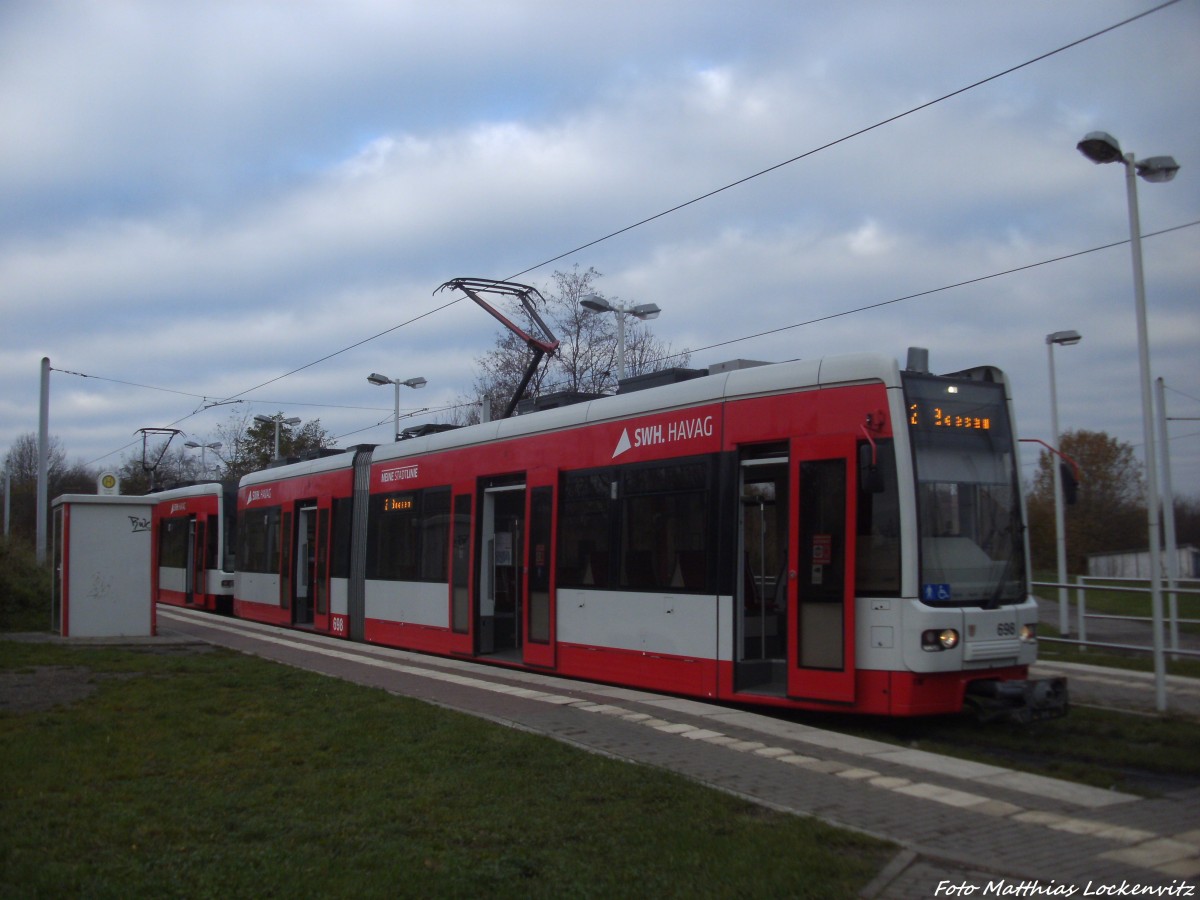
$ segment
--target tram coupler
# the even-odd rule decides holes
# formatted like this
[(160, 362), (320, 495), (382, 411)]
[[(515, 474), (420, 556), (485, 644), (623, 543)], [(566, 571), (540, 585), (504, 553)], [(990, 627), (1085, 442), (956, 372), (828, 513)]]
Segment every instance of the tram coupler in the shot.
[(1065, 676), (1044, 679), (1028, 680), (974, 680), (967, 686), (965, 700), (975, 711), (979, 722), (985, 723), (1007, 718), (1021, 724), (1066, 716), (1069, 706), (1068, 684)]

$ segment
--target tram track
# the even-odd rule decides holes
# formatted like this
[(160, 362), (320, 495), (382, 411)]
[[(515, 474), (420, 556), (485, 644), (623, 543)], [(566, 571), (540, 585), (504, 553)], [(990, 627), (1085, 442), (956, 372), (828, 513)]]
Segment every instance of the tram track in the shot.
[(1200, 790), (1200, 760), (1193, 751), (1200, 739), (1200, 722), (1181, 716), (1162, 717), (1142, 711), (1075, 702), (1066, 717), (1023, 725), (1004, 721), (981, 723), (968, 715), (885, 720), (844, 716), (779, 713), (780, 718), (848, 735), (1148, 797)]

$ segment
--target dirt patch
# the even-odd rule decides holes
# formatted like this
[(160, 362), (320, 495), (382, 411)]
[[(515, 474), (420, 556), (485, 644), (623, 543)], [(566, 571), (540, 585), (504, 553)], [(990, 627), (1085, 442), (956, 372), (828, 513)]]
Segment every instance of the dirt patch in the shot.
[[(135, 673), (98, 673), (86, 666), (38, 666), (17, 670), (0, 671), (0, 711), (22, 713), (44, 711), (81, 702), (94, 694), (103, 680), (135, 677)], [(31, 643), (69, 644), (74, 646), (115, 647), (136, 652), (159, 654), (173, 654), (208, 653), (215, 649), (212, 645), (194, 641), (151, 638), (140, 641), (125, 639), (74, 640), (48, 634), (35, 633), (0, 635), (0, 639)]]
[(50, 710), (56, 707), (71, 705), (87, 698), (98, 689), (98, 681), (92, 670), (86, 667), (41, 666), (29, 670), (0, 672), (0, 711), (24, 713)]

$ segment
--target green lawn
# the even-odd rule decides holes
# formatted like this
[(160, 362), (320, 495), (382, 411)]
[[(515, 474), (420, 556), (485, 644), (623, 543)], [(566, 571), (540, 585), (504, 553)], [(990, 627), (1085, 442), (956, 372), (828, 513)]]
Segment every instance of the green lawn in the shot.
[(222, 650), (154, 652), (1, 642), (0, 674), (44, 667), (87, 667), (96, 691), (89, 697), (49, 710), (0, 713), (0, 897), (304, 897), (487, 896), (492, 897), (735, 896), (853, 897), (892, 856), (890, 845), (756, 806), (658, 770), (591, 755), (560, 743), (370, 689)]

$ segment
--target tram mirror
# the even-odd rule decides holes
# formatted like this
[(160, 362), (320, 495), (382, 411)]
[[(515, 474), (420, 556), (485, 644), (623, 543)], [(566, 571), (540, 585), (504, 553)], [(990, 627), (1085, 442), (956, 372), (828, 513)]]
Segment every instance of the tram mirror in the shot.
[(1063, 498), (1067, 505), (1074, 505), (1077, 501), (1077, 494), (1078, 482), (1073, 471), (1072, 467), (1064, 463), (1060, 463), (1061, 483)]
[(875, 451), (874, 447), (869, 444), (864, 443), (859, 445), (859, 485), (861, 493), (870, 494), (883, 493), (886, 489), (883, 476), (879, 469), (874, 457)]

